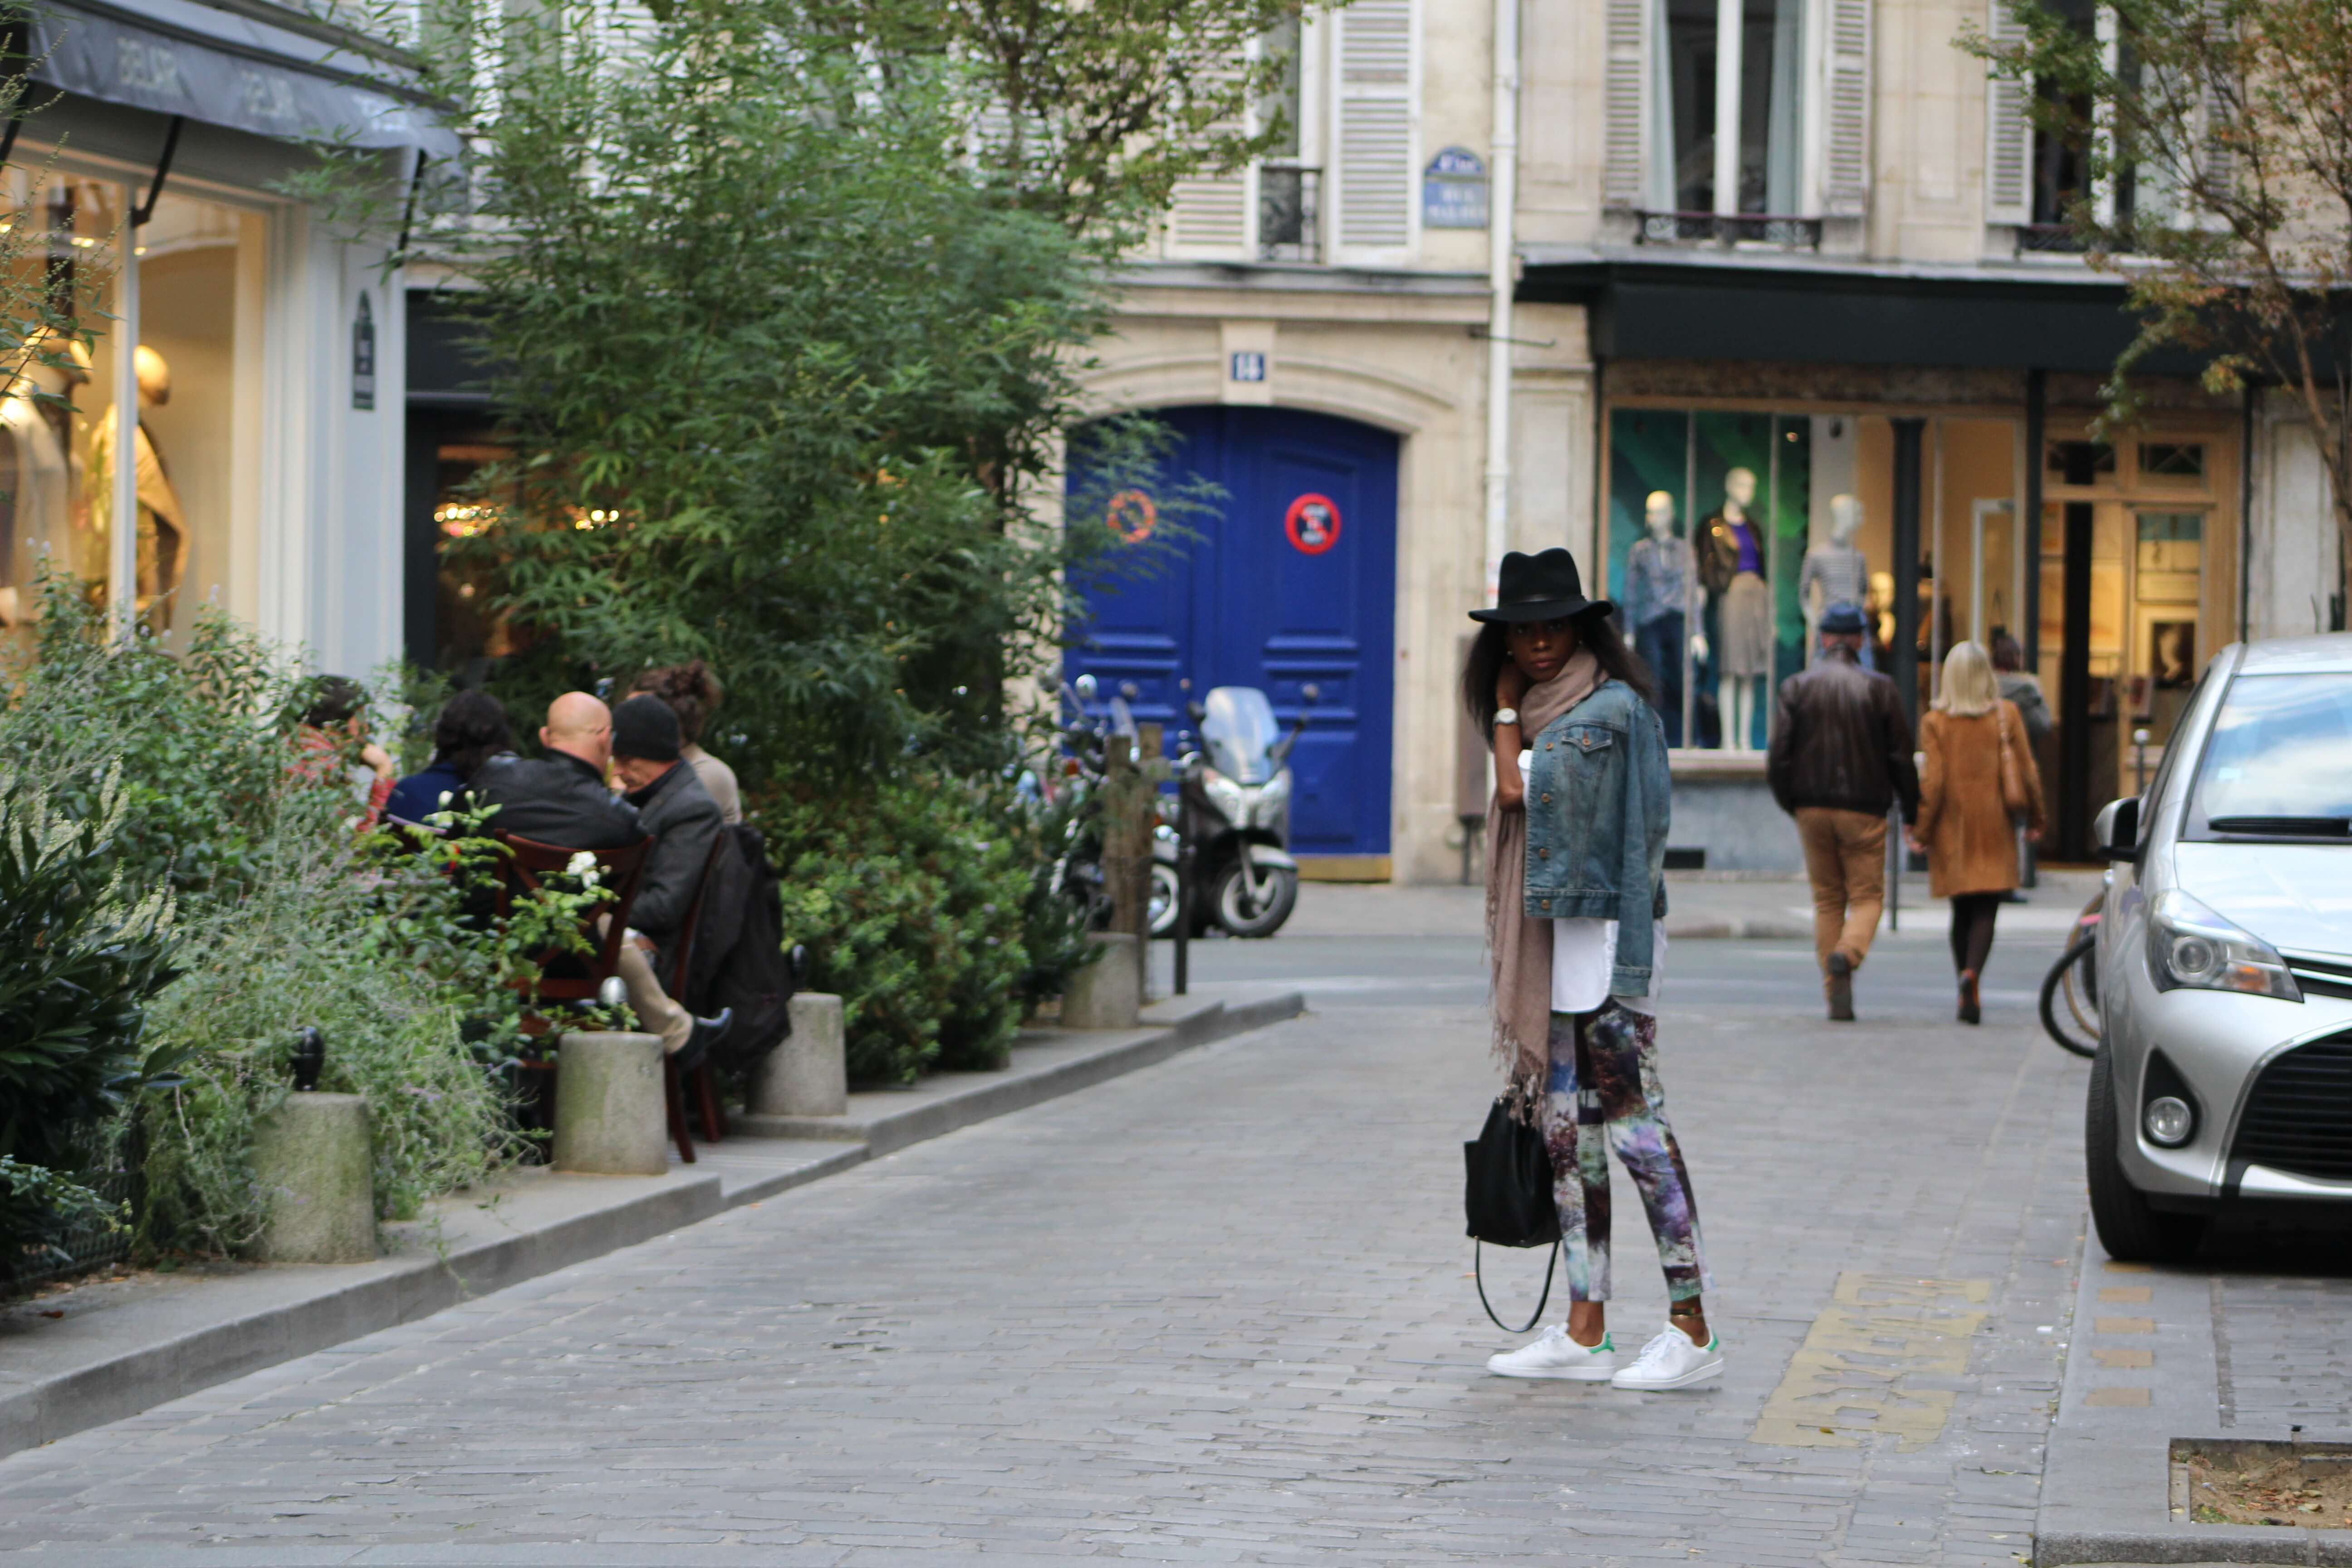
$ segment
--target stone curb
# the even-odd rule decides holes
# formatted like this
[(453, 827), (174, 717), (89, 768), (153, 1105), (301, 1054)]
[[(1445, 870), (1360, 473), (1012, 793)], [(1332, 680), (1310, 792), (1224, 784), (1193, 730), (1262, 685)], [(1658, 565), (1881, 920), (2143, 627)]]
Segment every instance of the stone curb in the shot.
[[(2198, 1525), (2174, 1519), (2168, 1462), (2174, 1439), (2223, 1438), (2208, 1275), (2189, 1270), (2114, 1267), (2085, 1227), (2059, 1409), (2049, 1434), (2034, 1534), (2033, 1568), (2084, 1564), (2115, 1565), (2288, 1563), (2352, 1568), (2352, 1531), (2294, 1527)], [(2095, 1352), (2106, 1345), (2150, 1350), (2152, 1364), (2141, 1370), (2103, 1366)], [(2146, 1389), (2146, 1403), (2093, 1406), (2088, 1400), (2095, 1389)], [(2288, 1431), (2242, 1426), (2225, 1435), (2228, 1439), (2285, 1439)], [(2144, 1287), (2147, 1294), (2135, 1303), (2102, 1300), (2101, 1291)], [(2305, 1429), (2297, 1436), (2308, 1443), (2343, 1439), (2347, 1434)]]
[[(1024, 1073), (1018, 1066), (973, 1087), (899, 1112), (847, 1124), (833, 1118), (839, 1152), (790, 1169), (728, 1184), (721, 1173), (696, 1174), (694, 1167), (674, 1166), (659, 1185), (550, 1223), (455, 1243), (444, 1254), (400, 1257), (352, 1267), (370, 1276), (341, 1284), (322, 1279), (324, 1289), (131, 1349), (0, 1396), (0, 1457), (119, 1419), (242, 1375), (431, 1314), (456, 1304), (646, 1240), (951, 1131), (1062, 1097), (1167, 1059), (1183, 1051), (1304, 1014), (1304, 994), (1292, 992), (1237, 1005), (1207, 1002), (1155, 1028), (1124, 1032), (1101, 1048)], [(731, 1118), (736, 1136), (778, 1135), (764, 1124), (820, 1119)]]
[(1097, 1051), (1027, 1073), (972, 1074), (979, 1081), (957, 1093), (899, 1111), (871, 1117), (735, 1116), (729, 1119), (730, 1136), (835, 1140), (863, 1143), (866, 1158), (876, 1158), (974, 1123), (1039, 1104), (1164, 1060), (1182, 1051), (1299, 1015), (1306, 1010), (1303, 993), (1292, 992), (1237, 1005), (1206, 1003), (1160, 1028), (1120, 1032), (1122, 1037)]
[(1812, 927), (1791, 921), (1765, 918), (1700, 918), (1680, 922), (1670, 917), (1664, 927), (1670, 941), (1711, 940), (1734, 940), (1811, 941)]
[(543, 1226), (457, 1243), (445, 1255), (403, 1256), (345, 1268), (368, 1270), (368, 1278), (340, 1283), (322, 1279), (325, 1289), (142, 1345), (0, 1397), (0, 1455), (46, 1444), (68, 1434), (124, 1417), (223, 1382), (446, 1309), (460, 1301), (644, 1241), (719, 1213), (723, 1207), (720, 1177), (714, 1175), (681, 1179)]

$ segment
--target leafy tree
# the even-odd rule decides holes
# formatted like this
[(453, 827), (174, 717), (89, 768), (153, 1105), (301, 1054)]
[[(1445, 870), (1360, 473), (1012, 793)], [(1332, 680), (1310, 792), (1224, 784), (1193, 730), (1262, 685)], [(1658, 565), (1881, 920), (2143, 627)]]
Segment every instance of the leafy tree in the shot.
[(1244, 117), (1297, 69), (1294, 52), (1265, 42), (1296, 34), (1305, 0), (804, 0), (807, 22), (816, 33), (856, 41), (886, 63), (949, 59), (969, 63), (985, 90), (984, 107), (974, 118), (975, 157), (1024, 203), (1113, 247), (1132, 241), (1136, 226), (1164, 213), (1182, 179), (1233, 171), (1280, 146), (1286, 129), (1279, 112), (1265, 112), (1254, 132)]
[(2204, 385), (2219, 395), (2260, 384), (2282, 388), (2306, 418), (2330, 479), (2335, 520), (2352, 566), (2352, 424), (2346, 403), (2352, 360), (2344, 295), (2352, 283), (2352, 10), (2340, 0), (2102, 0), (2116, 29), (2111, 48), (2075, 8), (2016, 0), (2017, 36), (1998, 40), (1972, 29), (1961, 40), (1996, 76), (2032, 91), (2037, 125), (2077, 149), (2088, 178), (2067, 215), (2095, 266), (2122, 276), (2142, 326), (2108, 386), (2110, 424), (2128, 425), (2136, 413), (2131, 371), (2158, 349), (2187, 350), (2204, 360)]
[[(1006, 683), (1043, 668), (1074, 612), (1073, 581), (1101, 584), (1173, 545), (1201, 487), (1162, 485), (1156, 468), (1170, 441), (1159, 426), (1115, 420), (1089, 429), (1090, 471), (1160, 489), (1161, 533), (1132, 548), (1106, 528), (1047, 529), (1029, 504), (1056, 473), (1084, 347), (1108, 319), (1099, 257), (1061, 222), (1007, 200), (966, 155), (970, 75), (949, 59), (898, 59), (886, 74), (857, 42), (814, 33), (792, 0), (682, 5), (651, 23), (602, 0), (507, 18), (491, 79), (452, 68), (478, 149), (465, 194), (425, 205), (411, 246), (459, 269), (517, 456), (482, 481), (493, 520), (453, 552), (490, 563), (525, 651), (499, 679), (519, 708), (557, 689), (696, 656), (726, 671), (728, 748), (750, 784), (783, 777), (826, 788), (924, 752), (963, 770), (1001, 765), (1010, 754)], [(460, 35), (451, 60), (478, 63), (482, 39)]]

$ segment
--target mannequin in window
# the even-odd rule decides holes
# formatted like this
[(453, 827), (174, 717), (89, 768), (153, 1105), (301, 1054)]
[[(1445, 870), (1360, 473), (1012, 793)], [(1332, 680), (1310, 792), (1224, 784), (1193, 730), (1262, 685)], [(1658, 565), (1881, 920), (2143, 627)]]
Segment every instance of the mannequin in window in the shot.
[(71, 397), (79, 373), (68, 361), (54, 365), (40, 363), (45, 345), (37, 337), (15, 363), (23, 366), (0, 400), (0, 426), (6, 438), (0, 442), (0, 479), (5, 479), (5, 495), (0, 495), (0, 629), (31, 622), (39, 612), (32, 590), (39, 560), (53, 552), (61, 570), (68, 563), (67, 504), (69, 489), (68, 450), (39, 396)]
[[(1675, 500), (1669, 492), (1659, 490), (1646, 496), (1644, 521), (1646, 535), (1630, 548), (1623, 599), (1626, 614), (1633, 624), (1637, 652), (1654, 673), (1660, 694), (1658, 703), (1669, 746), (1683, 746), (1684, 644), (1692, 605), (1696, 574), (1689, 543), (1675, 532)], [(1690, 637), (1692, 658), (1704, 660), (1708, 651), (1705, 634), (1700, 631)]]
[[(180, 500), (142, 417), (137, 430), (135, 450), (138, 526), (135, 606), (138, 614), (158, 633), (171, 623), (171, 595), (179, 587), (184, 561), (184, 521)], [(93, 542), (101, 561), (110, 561), (115, 410), (110, 405), (92, 433), (86, 486)], [(160, 353), (143, 343), (134, 350), (140, 408), (167, 405), (171, 393), (169, 367)]]
[(1753, 470), (1735, 467), (1725, 476), (1726, 498), (1720, 509), (1706, 521), (1699, 553), (1701, 584), (1717, 603), (1718, 693), (1722, 700), (1726, 748), (1738, 752), (1752, 750), (1760, 682), (1770, 674), (1773, 646), (1773, 609), (1764, 576), (1766, 555), (1764, 534), (1749, 514), (1758, 484)]
[[(1869, 598), (1869, 576), (1865, 555), (1853, 542), (1864, 520), (1861, 502), (1854, 496), (1841, 493), (1830, 500), (1830, 540), (1808, 549), (1801, 574), (1799, 595), (1805, 621), (1807, 648), (1819, 648), (1818, 622), (1827, 604), (1843, 602), (1863, 605)], [(1864, 638), (1860, 661), (1864, 668), (1875, 668), (1871, 638)]]

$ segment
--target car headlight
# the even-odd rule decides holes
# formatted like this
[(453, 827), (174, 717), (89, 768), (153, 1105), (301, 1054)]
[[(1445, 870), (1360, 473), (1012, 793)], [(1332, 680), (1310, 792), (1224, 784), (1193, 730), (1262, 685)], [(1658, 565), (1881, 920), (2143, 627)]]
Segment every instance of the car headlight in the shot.
[(2196, 1119), (2194, 1109), (2181, 1097), (2162, 1094), (2148, 1100), (2143, 1111), (2143, 1126), (2150, 1141), (2164, 1147), (2176, 1148), (2187, 1143), (2194, 1134)]
[(2303, 995), (2277, 951), (2182, 890), (2169, 889), (2159, 896), (2151, 908), (2149, 929), (2151, 965), (2158, 989), (2192, 988), (2241, 992), (2302, 1003)]
[(1248, 793), (1243, 785), (1213, 769), (1206, 769), (1202, 775), (1204, 791), (1210, 804), (1234, 826), (1246, 826), (1248, 820)]
[(1285, 769), (1259, 790), (1254, 807), (1254, 826), (1269, 828), (1280, 819), (1291, 791), (1291, 774)]

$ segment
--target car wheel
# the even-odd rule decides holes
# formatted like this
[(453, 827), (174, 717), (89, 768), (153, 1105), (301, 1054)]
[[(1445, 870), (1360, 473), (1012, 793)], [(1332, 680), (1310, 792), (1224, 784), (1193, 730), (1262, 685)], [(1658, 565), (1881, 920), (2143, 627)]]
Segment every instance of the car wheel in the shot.
[(2132, 1185), (2121, 1163), (2119, 1150), (2124, 1126), (2116, 1089), (2111, 1052), (2103, 1046), (2094, 1057), (2086, 1100), (2085, 1152), (2091, 1212), (2099, 1242), (2112, 1259), (2127, 1262), (2183, 1263), (2196, 1252), (2207, 1227), (2204, 1217), (2165, 1213), (2153, 1208), (2146, 1194)]
[(1249, 881), (1245, 868), (1237, 862), (1227, 867), (1218, 881), (1213, 904), (1218, 921), (1234, 937), (1259, 938), (1272, 936), (1287, 919), (1295, 904), (1297, 887), (1297, 872), (1285, 868), (1272, 868), (1265, 879), (1265, 903), (1255, 903), (1250, 897)]

